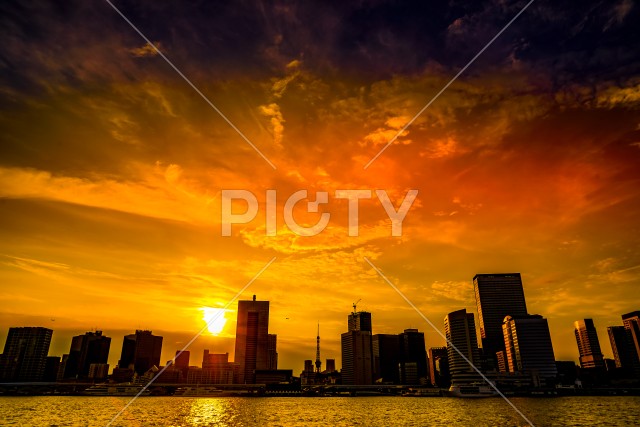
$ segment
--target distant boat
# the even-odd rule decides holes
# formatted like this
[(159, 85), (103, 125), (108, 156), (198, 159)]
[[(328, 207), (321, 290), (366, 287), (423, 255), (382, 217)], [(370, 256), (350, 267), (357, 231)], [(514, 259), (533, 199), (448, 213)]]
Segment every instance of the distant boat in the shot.
[(138, 385), (129, 383), (122, 383), (120, 384), (101, 384), (90, 387), (83, 392), (84, 395), (95, 396), (137, 396), (144, 388), (144, 390), (139, 396), (147, 396), (151, 394), (150, 389), (145, 389), (142, 385)]
[(496, 391), (491, 387), (485, 384), (481, 383), (475, 384), (474, 382), (470, 384), (466, 384), (452, 385), (446, 394), (447, 396), (452, 397), (476, 398), (493, 397), (498, 395)]

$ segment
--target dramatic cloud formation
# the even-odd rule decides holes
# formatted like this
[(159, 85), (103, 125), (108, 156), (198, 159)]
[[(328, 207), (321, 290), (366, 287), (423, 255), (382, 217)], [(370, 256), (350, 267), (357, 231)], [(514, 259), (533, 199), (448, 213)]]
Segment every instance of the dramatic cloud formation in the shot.
[[(340, 359), (339, 338), (354, 300), (373, 313), (374, 333), (396, 333), (412, 325), (426, 332), (427, 346), (442, 346), (442, 339), (368, 266), (363, 257), (370, 259), (438, 326), (447, 312), (463, 308), (475, 311), (471, 277), (480, 272), (522, 272), (529, 311), (548, 316), (558, 359), (577, 359), (571, 323), (578, 318), (594, 317), (607, 356), (606, 326), (621, 323), (620, 314), (640, 308), (632, 297), (639, 280), (640, 160), (640, 8), (630, 0), (535, 3), (366, 170), (362, 167), (525, 5), (525, 1), (437, 1), (423, 2), (344, 2), (335, 4), (300, 2), (114, 2), (127, 16), (275, 166), (274, 171), (110, 6), (99, 2), (4, 2), (0, 7), (0, 225), (0, 341), (9, 326), (42, 325), (55, 328), (53, 354), (67, 353), (70, 336), (98, 326), (112, 335), (111, 364), (118, 360), (122, 335), (142, 326), (165, 335), (164, 361), (203, 326), (202, 307), (220, 308), (274, 256), (278, 258), (241, 298), (256, 296), (272, 301), (270, 330), (278, 335), (281, 366), (301, 370), (302, 359), (314, 357), (316, 324), (321, 322), (323, 357)], [(337, 189), (385, 189), (397, 207), (409, 188), (420, 192), (403, 224), (403, 237), (391, 237), (391, 223), (378, 199), (360, 200), (360, 236), (348, 237), (348, 202), (334, 197)], [(305, 213), (301, 202), (293, 213), (299, 223), (314, 224), (322, 213), (331, 213), (330, 226), (318, 236), (300, 237), (286, 228), (282, 211), (288, 197), (300, 189), (329, 192), (329, 202), (316, 213)], [(233, 226), (233, 237), (221, 237), (221, 191), (242, 188), (254, 192), (261, 207), (254, 221)], [(195, 364), (203, 348), (233, 352), (233, 319), (219, 337), (203, 337), (194, 346)], [(276, 189), (277, 236), (265, 235), (266, 192)]]

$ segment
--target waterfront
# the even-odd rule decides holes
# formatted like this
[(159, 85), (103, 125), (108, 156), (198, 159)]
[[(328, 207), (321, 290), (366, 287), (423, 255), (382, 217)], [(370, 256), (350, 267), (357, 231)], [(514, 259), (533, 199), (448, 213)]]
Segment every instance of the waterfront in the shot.
[[(419, 426), (522, 426), (527, 424), (504, 400), (497, 398), (475, 400), (471, 399), (401, 397), (315, 398), (193, 398), (171, 397), (146, 397), (135, 401), (113, 426), (230, 426), (260, 425), (279, 426), (349, 426), (396, 425)], [(126, 397), (67, 397), (39, 396), (35, 397), (0, 397), (0, 426), (105, 426), (128, 401)], [(512, 398), (512, 402), (537, 426), (624, 426), (637, 425), (640, 421), (640, 396), (621, 397)]]

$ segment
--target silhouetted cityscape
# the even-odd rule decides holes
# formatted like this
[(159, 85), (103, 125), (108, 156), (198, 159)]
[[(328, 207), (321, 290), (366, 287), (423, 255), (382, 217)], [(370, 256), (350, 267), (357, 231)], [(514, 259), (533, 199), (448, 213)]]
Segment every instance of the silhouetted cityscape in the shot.
[(162, 386), (165, 394), (189, 391), (189, 385), (207, 385), (254, 392), (291, 393), (347, 390), (351, 394), (362, 392), (367, 385), (372, 390), (401, 386), (403, 394), (418, 388), (428, 395), (444, 394), (461, 397), (492, 395), (498, 390), (510, 394), (541, 394), (576, 393), (582, 390), (637, 386), (640, 379), (640, 311), (622, 314), (622, 324), (606, 328), (615, 359), (604, 358), (593, 319), (578, 319), (574, 325), (579, 361), (556, 361), (547, 320), (542, 315), (528, 313), (520, 273), (501, 274), (477, 274), (473, 279), (478, 319), (477, 329), (474, 314), (462, 309), (450, 312), (444, 319), (445, 347), (427, 347), (424, 333), (412, 327), (396, 334), (373, 334), (374, 326), (372, 312), (357, 310), (357, 302), (346, 318), (346, 332), (341, 334), (342, 369), (337, 371), (335, 358), (327, 358), (322, 371), (320, 323), (317, 331), (315, 359), (304, 360), (300, 376), (294, 376), (294, 369), (278, 369), (277, 335), (269, 332), (269, 302), (255, 299), (238, 301), (234, 361), (229, 361), (229, 353), (211, 353), (205, 348), (201, 366), (190, 365), (191, 352), (176, 350), (176, 356), (164, 365), (160, 362), (163, 338), (147, 330), (138, 330), (124, 337), (119, 361), (110, 374), (108, 361), (111, 339), (98, 330), (73, 337), (68, 354), (61, 357), (48, 355), (53, 330), (42, 327), (11, 327), (0, 360), (0, 379), (4, 393), (18, 392), (20, 383), (31, 384), (30, 392), (38, 393), (37, 384), (83, 384), (88, 387), (96, 383)]

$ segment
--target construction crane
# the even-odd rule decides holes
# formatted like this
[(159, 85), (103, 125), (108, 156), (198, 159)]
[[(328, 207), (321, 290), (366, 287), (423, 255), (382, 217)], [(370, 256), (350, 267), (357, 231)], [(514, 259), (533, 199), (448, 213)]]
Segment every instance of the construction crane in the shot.
[(353, 304), (353, 312), (355, 315), (356, 311), (356, 308), (357, 304), (362, 300), (360, 299), (354, 303)]

